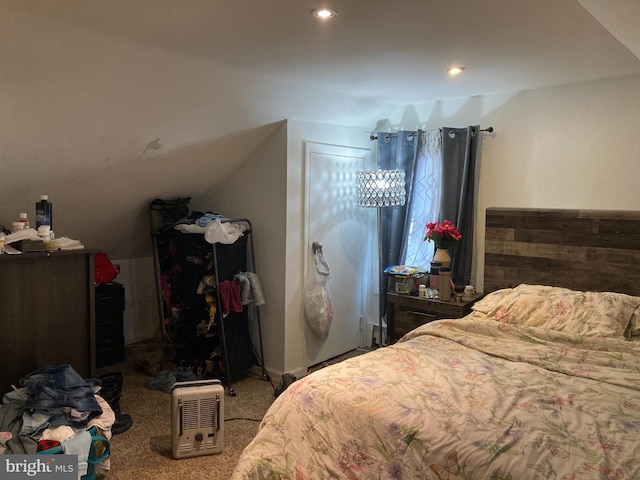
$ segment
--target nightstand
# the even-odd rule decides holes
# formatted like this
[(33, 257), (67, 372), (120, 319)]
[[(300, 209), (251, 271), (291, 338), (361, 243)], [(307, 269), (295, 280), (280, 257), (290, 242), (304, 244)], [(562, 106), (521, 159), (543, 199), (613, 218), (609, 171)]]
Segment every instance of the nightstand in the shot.
[(419, 326), (436, 320), (445, 319), (460, 318), (470, 313), (472, 305), (483, 296), (478, 295), (471, 299), (459, 302), (451, 301), (444, 301), (388, 292), (387, 297), (388, 327), (389, 343), (394, 343), (405, 334)]

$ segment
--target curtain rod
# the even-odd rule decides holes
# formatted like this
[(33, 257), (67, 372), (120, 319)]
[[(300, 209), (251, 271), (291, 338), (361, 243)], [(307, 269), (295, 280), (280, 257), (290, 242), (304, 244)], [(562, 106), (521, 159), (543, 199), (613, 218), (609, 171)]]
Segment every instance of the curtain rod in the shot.
[[(480, 129), (480, 132), (494, 133), (494, 127), (490, 126), (485, 129)], [(390, 133), (385, 135), (385, 139), (397, 137), (397, 133)], [(370, 136), (370, 140), (373, 141), (378, 139), (378, 135), (371, 134)], [(441, 130), (441, 128), (435, 128), (437, 129), (423, 130), (426, 131), (432, 131)], [(413, 133), (410, 133), (409, 136), (413, 137)], [(410, 141), (413, 138), (409, 138)]]

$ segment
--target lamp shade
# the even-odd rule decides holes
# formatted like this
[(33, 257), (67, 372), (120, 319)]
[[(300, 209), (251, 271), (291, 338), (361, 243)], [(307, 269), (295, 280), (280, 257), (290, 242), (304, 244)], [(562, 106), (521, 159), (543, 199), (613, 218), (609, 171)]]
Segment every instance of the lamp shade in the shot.
[(404, 170), (385, 170), (379, 169), (371, 171), (360, 171), (356, 173), (357, 205), (363, 207), (371, 207), (376, 208), (404, 206), (406, 193), (405, 184), (405, 174)]

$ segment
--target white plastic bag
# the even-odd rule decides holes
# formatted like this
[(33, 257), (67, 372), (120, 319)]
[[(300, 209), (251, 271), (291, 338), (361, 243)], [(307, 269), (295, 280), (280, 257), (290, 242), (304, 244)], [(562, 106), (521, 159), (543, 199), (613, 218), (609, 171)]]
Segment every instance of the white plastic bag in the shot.
[(321, 250), (317, 250), (314, 256), (314, 268), (310, 268), (304, 295), (304, 310), (307, 321), (314, 333), (324, 340), (328, 335), (333, 315), (332, 307), (327, 284), (329, 277), (330, 269), (323, 256)]
[(210, 243), (233, 244), (239, 237), (243, 236), (244, 227), (236, 223), (227, 222), (223, 223), (217, 218), (207, 224), (204, 235), (206, 240)]

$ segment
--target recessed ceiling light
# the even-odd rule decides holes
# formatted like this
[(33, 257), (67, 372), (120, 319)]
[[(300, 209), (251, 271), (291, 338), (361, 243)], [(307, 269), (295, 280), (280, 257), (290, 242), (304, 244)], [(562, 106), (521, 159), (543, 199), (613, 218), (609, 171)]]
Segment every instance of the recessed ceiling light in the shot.
[(324, 8), (320, 9), (318, 9), (312, 10), (312, 13), (315, 17), (323, 19), (332, 18), (334, 17), (338, 14), (335, 10)]
[(456, 66), (448, 69), (447, 72), (448, 74), (453, 76), (457, 75), (461, 73), (465, 70), (465, 67), (457, 66)]

